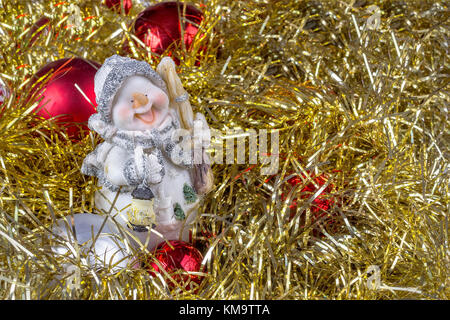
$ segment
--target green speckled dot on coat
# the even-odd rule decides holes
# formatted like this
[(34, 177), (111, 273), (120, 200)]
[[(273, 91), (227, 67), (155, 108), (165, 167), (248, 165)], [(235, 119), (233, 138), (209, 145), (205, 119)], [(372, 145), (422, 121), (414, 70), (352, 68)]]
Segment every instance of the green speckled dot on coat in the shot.
[(183, 190), (184, 198), (188, 204), (194, 203), (197, 199), (197, 196), (193, 188), (189, 185), (185, 183), (183, 187)]
[(174, 214), (176, 219), (179, 220), (184, 220), (185, 218), (185, 214), (179, 203), (176, 203), (174, 207)]

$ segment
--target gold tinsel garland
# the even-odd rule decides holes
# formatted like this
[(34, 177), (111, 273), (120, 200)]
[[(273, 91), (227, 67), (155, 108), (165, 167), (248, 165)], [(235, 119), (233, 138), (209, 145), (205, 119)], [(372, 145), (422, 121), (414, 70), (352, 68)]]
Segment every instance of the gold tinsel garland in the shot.
[[(92, 211), (95, 181), (79, 173), (82, 160), (99, 140), (91, 134), (78, 144), (58, 135), (50, 120), (30, 127), (32, 104), (27, 99), (27, 79), (47, 62), (66, 57), (79, 56), (100, 62), (121, 50), (132, 38), (127, 27), (144, 6), (135, 2), (129, 15), (117, 14), (96, 1), (20, 1), (0, 0), (0, 76), (12, 93), (1, 106), (0, 126), (0, 299), (156, 299), (179, 298), (216, 299), (449, 299), (448, 154), (448, 73), (448, 3), (431, 1), (386, 1), (198, 0), (192, 2), (203, 9), (206, 18), (202, 26), (203, 37), (197, 39), (191, 52), (181, 54), (180, 75), (195, 109), (206, 115), (212, 128), (226, 132), (231, 128), (280, 130), (280, 168), (277, 175), (270, 177), (259, 174), (262, 165), (214, 164), (216, 187), (204, 200), (194, 232), (194, 242), (206, 257), (207, 276), (198, 290), (186, 291), (180, 287), (169, 292), (162, 278), (153, 278), (144, 270), (126, 270), (115, 274), (108, 270), (94, 271), (81, 267), (79, 288), (68, 286), (68, 279), (60, 266), (70, 258), (56, 257), (49, 248), (48, 233), (53, 219), (73, 213)], [(312, 199), (297, 197), (302, 187), (286, 192), (287, 179), (306, 172), (325, 173), (333, 186), (333, 197), (346, 200), (329, 208), (328, 216), (336, 216), (334, 228), (314, 234)], [(43, 16), (49, 17), (51, 28), (31, 44), (29, 27)], [(132, 47), (132, 56), (156, 65), (160, 58), (144, 48)], [(298, 198), (296, 217), (290, 221), (291, 202)], [(73, 4), (80, 9), (77, 17)], [(299, 223), (301, 215), (306, 224)]]

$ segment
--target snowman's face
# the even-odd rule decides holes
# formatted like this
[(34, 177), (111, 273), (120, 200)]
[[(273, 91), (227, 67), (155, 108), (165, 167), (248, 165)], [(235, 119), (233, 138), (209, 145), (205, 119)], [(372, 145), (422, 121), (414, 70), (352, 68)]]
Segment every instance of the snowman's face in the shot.
[(169, 113), (169, 99), (166, 93), (156, 86), (148, 79), (142, 76), (132, 76), (126, 79), (114, 98), (113, 102), (112, 111), (113, 123), (119, 129), (131, 131), (141, 131), (156, 128), (165, 120)]

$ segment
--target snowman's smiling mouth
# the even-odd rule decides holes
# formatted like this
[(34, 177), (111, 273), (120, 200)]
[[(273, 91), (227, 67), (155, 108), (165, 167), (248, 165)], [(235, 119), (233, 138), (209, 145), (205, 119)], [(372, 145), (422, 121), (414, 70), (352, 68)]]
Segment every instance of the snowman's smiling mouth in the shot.
[[(151, 107), (143, 108), (139, 108), (139, 109), (135, 111), (135, 115), (134, 116), (141, 121), (147, 124), (151, 124), (154, 122), (155, 118), (155, 116), (153, 108), (150, 106)], [(143, 110), (138, 110), (141, 109)]]

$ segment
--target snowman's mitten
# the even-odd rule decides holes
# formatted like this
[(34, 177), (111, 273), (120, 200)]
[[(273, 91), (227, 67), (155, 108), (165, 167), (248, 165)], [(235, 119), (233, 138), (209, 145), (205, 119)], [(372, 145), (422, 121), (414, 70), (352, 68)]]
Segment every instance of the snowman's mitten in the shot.
[(167, 155), (173, 163), (179, 166), (183, 166), (191, 169), (193, 163), (192, 150), (189, 148), (183, 148), (182, 143), (176, 143), (171, 140), (173, 139), (167, 139), (164, 143), (164, 150)]
[(149, 184), (156, 184), (161, 182), (163, 177), (164, 172), (163, 171), (163, 167), (158, 158), (155, 154), (150, 154), (146, 156), (145, 163), (145, 181)]
[(205, 148), (209, 147), (211, 139), (211, 132), (207, 122), (203, 114), (199, 113), (197, 113), (195, 117), (195, 119), (193, 123), (194, 130), (193, 131), (193, 136), (194, 146), (201, 146)]

